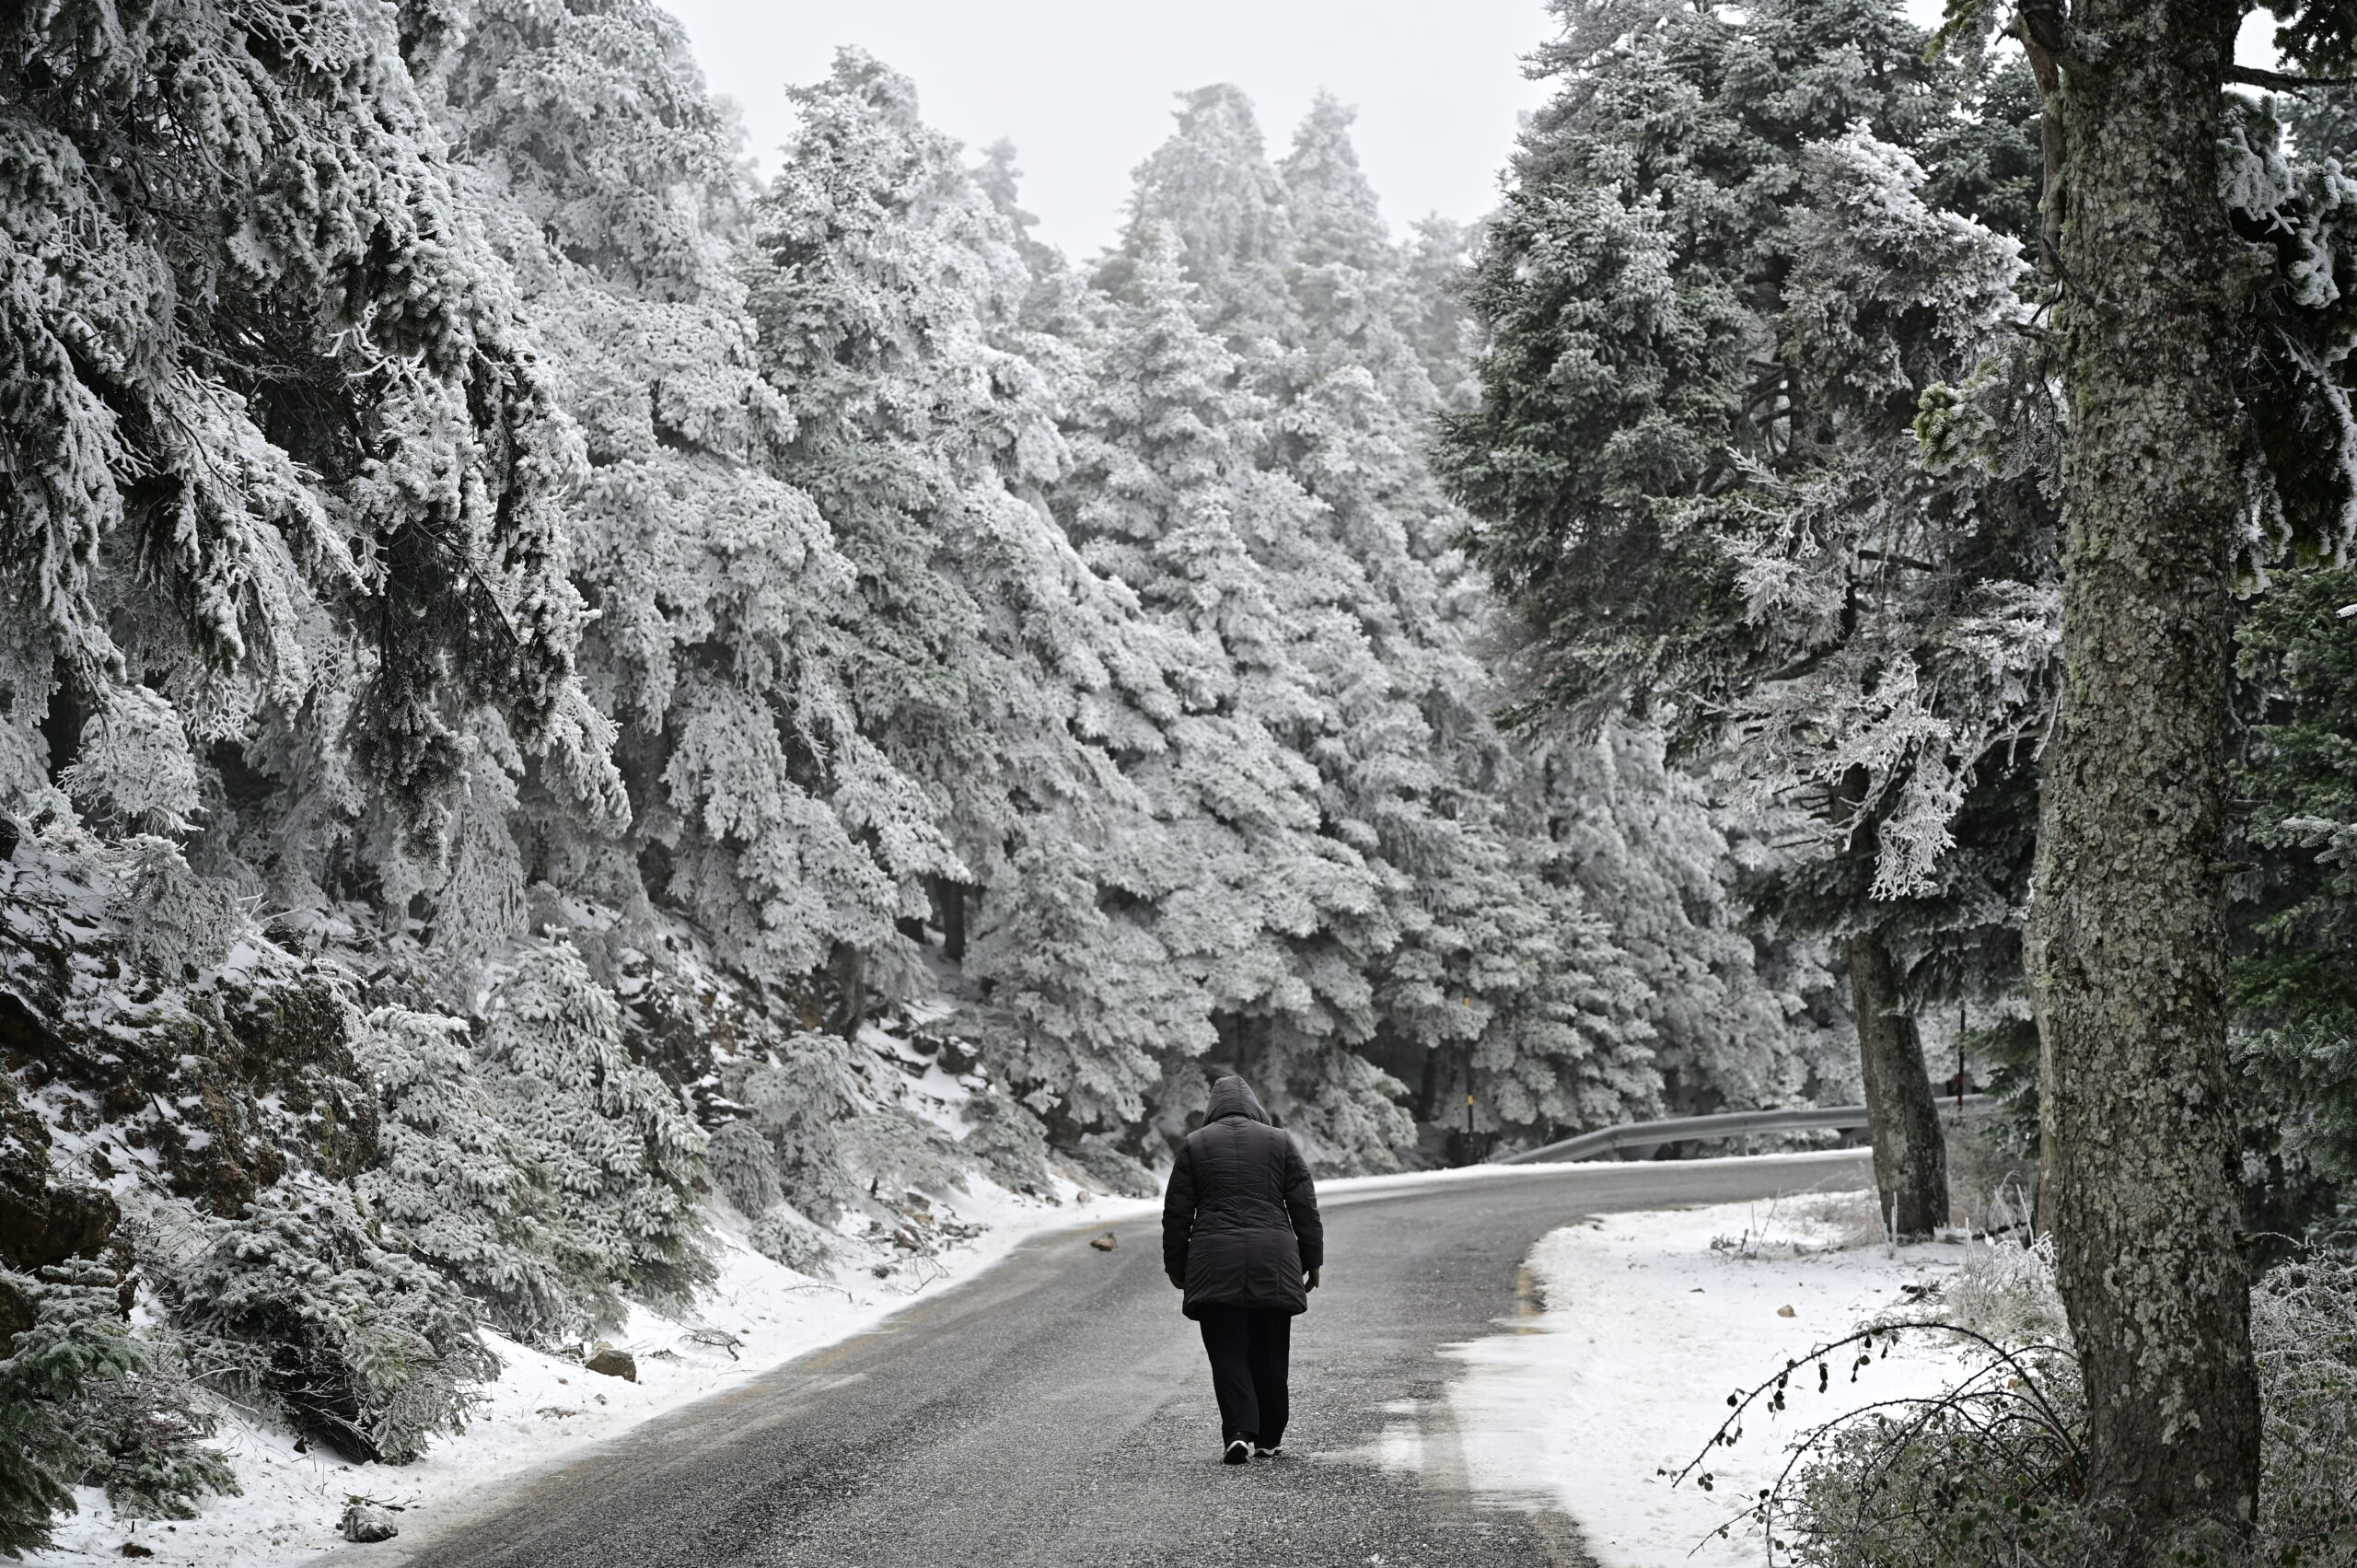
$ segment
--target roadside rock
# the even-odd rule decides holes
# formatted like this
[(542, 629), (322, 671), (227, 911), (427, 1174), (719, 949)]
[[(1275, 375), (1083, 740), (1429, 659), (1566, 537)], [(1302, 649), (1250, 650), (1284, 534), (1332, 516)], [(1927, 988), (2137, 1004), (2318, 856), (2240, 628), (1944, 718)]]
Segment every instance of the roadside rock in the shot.
[(636, 1375), (634, 1356), (610, 1345), (600, 1344), (584, 1362), (585, 1368), (591, 1372), (635, 1382)]
[(365, 1503), (354, 1502), (347, 1506), (342, 1521), (342, 1533), (347, 1540), (362, 1543), (380, 1542), (395, 1538), (399, 1533), (397, 1526), (388, 1512), (383, 1509)]

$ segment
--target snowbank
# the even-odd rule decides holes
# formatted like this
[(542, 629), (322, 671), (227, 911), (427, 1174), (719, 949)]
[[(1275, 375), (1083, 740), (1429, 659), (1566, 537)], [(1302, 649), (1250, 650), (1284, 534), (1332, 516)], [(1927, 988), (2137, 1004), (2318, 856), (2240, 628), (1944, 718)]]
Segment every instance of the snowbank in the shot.
[(1451, 1349), (1467, 1369), (1449, 1395), (1469, 1479), (1475, 1486), (1558, 1509), (1576, 1519), (1600, 1568), (1670, 1568), (1760, 1562), (1763, 1543), (1739, 1524), (1726, 1540), (1713, 1535), (1773, 1479), (1795, 1434), (1868, 1402), (1936, 1391), (1956, 1367), (1933, 1350), (1904, 1346), (1847, 1382), (1837, 1366), (1829, 1392), (1817, 1394), (1815, 1376), (1795, 1379), (1783, 1415), (1757, 1414), (1740, 1444), (1713, 1454), (1713, 1491), (1669, 1479), (1704, 1448), (1728, 1413), (1728, 1394), (1758, 1384), (1782, 1366), (1952, 1275), (1965, 1250), (1956, 1244), (1842, 1246), (1872, 1221), (1865, 1203), (1851, 1217), (1832, 1200), (1790, 1200), (1596, 1218), (1549, 1234), (1527, 1263), (1540, 1309), (1505, 1332)]
[(215, 1441), (231, 1454), (244, 1490), (241, 1496), (210, 1500), (201, 1519), (173, 1523), (117, 1521), (97, 1490), (79, 1493), (81, 1512), (61, 1523), (58, 1549), (27, 1559), (41, 1565), (122, 1562), (126, 1540), (146, 1547), (160, 1568), (260, 1568), (308, 1560), (343, 1543), (337, 1527), (348, 1499), (358, 1495), (398, 1507), (404, 1527), (462, 1516), (519, 1476), (661, 1413), (717, 1392), (813, 1350), (865, 1331), (920, 1297), (930, 1298), (981, 1272), (1027, 1238), (1058, 1229), (1098, 1226), (1157, 1211), (1159, 1203), (1071, 1192), (1061, 1206), (1013, 1194), (978, 1179), (945, 1204), (946, 1227), (984, 1227), (981, 1234), (890, 1265), (882, 1278), (865, 1266), (842, 1269), (839, 1281), (820, 1282), (795, 1272), (750, 1249), (740, 1234), (725, 1236), (720, 1278), (691, 1318), (673, 1320), (638, 1307), (610, 1342), (635, 1357), (637, 1382), (589, 1372), (580, 1364), (488, 1335), (505, 1367), (467, 1432), (409, 1466), (346, 1465), (323, 1451), (296, 1452), (290, 1435), (250, 1422), (227, 1421)]

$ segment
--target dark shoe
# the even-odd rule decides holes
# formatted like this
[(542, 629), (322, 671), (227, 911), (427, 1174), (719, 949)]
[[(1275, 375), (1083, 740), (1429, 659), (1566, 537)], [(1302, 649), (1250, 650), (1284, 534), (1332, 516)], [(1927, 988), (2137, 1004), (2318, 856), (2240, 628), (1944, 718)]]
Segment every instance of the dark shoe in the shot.
[(1248, 1440), (1239, 1437), (1229, 1442), (1226, 1446), (1222, 1461), (1228, 1465), (1240, 1465), (1248, 1463), (1251, 1456), (1251, 1445)]
[(1262, 1446), (1256, 1444), (1253, 1448), (1252, 1457), (1256, 1458), (1271, 1458), (1282, 1456), (1283, 1451), (1281, 1446)]

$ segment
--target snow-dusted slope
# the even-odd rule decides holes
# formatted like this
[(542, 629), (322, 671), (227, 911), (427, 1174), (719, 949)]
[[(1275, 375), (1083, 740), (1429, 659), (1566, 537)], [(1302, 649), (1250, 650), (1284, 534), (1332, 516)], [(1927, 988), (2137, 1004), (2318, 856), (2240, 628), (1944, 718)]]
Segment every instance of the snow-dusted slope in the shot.
[(1812, 1378), (1796, 1379), (1788, 1411), (1774, 1420), (1760, 1412), (1737, 1446), (1717, 1450), (1702, 1467), (1715, 1477), (1712, 1490), (1671, 1479), (1703, 1451), (1729, 1412), (1728, 1398), (1883, 1311), (1899, 1308), (1954, 1273), (1966, 1249), (1956, 1244), (1846, 1246), (1839, 1201), (1790, 1199), (1775, 1202), (1603, 1216), (1549, 1234), (1527, 1260), (1541, 1309), (1506, 1332), (1456, 1348), (1468, 1371), (1450, 1391), (1469, 1476), (1478, 1487), (1543, 1501), (1575, 1518), (1600, 1568), (1678, 1568), (1759, 1562), (1762, 1543), (1739, 1524), (1726, 1539), (1713, 1536), (1773, 1479), (1795, 1434), (1870, 1402), (1937, 1391), (1956, 1365), (1928, 1349), (1907, 1345), (1820, 1396)]
[(81, 1512), (58, 1530), (60, 1549), (29, 1559), (42, 1565), (122, 1562), (124, 1542), (135, 1542), (169, 1568), (251, 1568), (308, 1561), (342, 1543), (337, 1526), (348, 1501), (359, 1496), (397, 1510), (396, 1522), (444, 1521), (491, 1502), (527, 1472), (805, 1353), (871, 1329), (901, 1307), (957, 1287), (1040, 1231), (1110, 1223), (1153, 1210), (1151, 1202), (1102, 1197), (1063, 1186), (1058, 1202), (1016, 1195), (981, 1180), (939, 1204), (940, 1226), (913, 1251), (882, 1237), (876, 1263), (842, 1268), (839, 1280), (816, 1280), (779, 1265), (746, 1246), (741, 1221), (716, 1211), (725, 1243), (720, 1277), (691, 1316), (670, 1319), (637, 1307), (610, 1343), (635, 1358), (636, 1382), (590, 1372), (577, 1362), (488, 1334), (505, 1367), (468, 1430), (409, 1466), (348, 1465), (324, 1450), (301, 1451), (283, 1430), (231, 1418), (218, 1438), (235, 1462), (244, 1495), (209, 1501), (201, 1518), (174, 1525), (118, 1521), (95, 1489), (80, 1493)]

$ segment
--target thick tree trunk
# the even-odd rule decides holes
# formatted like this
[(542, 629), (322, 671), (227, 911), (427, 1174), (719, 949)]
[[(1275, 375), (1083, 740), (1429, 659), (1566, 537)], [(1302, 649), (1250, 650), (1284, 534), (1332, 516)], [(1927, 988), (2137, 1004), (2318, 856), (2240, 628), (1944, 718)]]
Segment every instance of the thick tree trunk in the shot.
[(1926, 1237), (1950, 1218), (1945, 1144), (1915, 1019), (1900, 1011), (1897, 966), (1877, 932), (1849, 936), (1844, 947), (1856, 1021), (1880, 1213), (1901, 1238)]
[(867, 958), (865, 949), (844, 943), (836, 943), (830, 957), (828, 970), (838, 990), (835, 1008), (828, 1022), (830, 1031), (848, 1040), (855, 1039), (865, 1020), (867, 1010), (867, 993), (865, 978)]
[(943, 954), (949, 961), (963, 963), (967, 944), (967, 900), (969, 889), (965, 885), (944, 878), (935, 878), (930, 889), (936, 923), (943, 934)]
[(2026, 955), (2041, 1033), (2045, 1190), (2058, 1245), (2058, 1278), (2087, 1380), (2091, 1494), (2113, 1515), (2127, 1562), (2144, 1558), (2171, 1524), (2199, 1516), (2247, 1519), (2257, 1494), (2258, 1413), (2237, 1222), (2223, 987), (2226, 932), (2222, 866), (2229, 550), (2240, 512), (2242, 448), (2228, 354), (2235, 258), (2215, 183), (2220, 76), (2237, 12), (2197, 0), (2086, 0), (2067, 36), (2052, 11), (2023, 13), (2035, 45), (2062, 64), (2060, 108), (2067, 149), (2062, 253), (2071, 448), (2065, 481), (2064, 691), (2043, 764), (2041, 841)]

